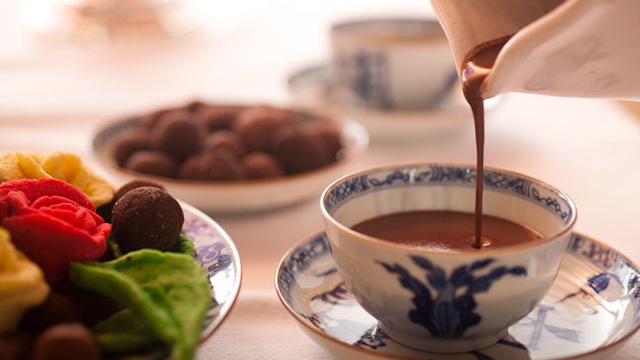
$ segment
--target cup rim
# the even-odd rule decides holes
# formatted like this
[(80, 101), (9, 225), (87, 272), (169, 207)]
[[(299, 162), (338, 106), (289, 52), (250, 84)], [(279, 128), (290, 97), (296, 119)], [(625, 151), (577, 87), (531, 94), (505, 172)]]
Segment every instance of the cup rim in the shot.
[[(333, 23), (330, 28), (330, 36), (333, 41), (351, 41), (358, 44), (376, 44), (380, 45), (399, 44), (408, 44), (441, 41), (446, 43), (446, 34), (436, 19), (417, 17), (383, 17), (359, 18), (340, 21)], [(429, 26), (433, 26), (433, 30), (411, 36), (392, 33), (383, 34), (354, 30), (355, 27), (365, 26), (377, 23), (403, 23), (401, 22), (423, 23)]]
[(572, 211), (570, 222), (563, 227), (560, 231), (539, 241), (530, 241), (514, 245), (510, 245), (497, 248), (477, 249), (473, 248), (450, 251), (429, 250), (404, 244), (384, 240), (358, 232), (336, 220), (325, 208), (325, 200), (334, 187), (347, 179), (366, 174), (388, 170), (401, 167), (409, 168), (426, 167), (431, 165), (461, 167), (474, 169), (477, 167), (471, 164), (442, 162), (412, 162), (396, 163), (372, 167), (345, 175), (335, 180), (325, 188), (320, 198), (320, 206), (323, 217), (328, 220), (339, 229), (351, 235), (361, 243), (366, 243), (417, 254), (426, 254), (442, 256), (481, 255), (500, 253), (511, 253), (538, 247), (556, 241), (566, 234), (570, 234), (577, 220), (578, 215), (575, 203), (565, 192), (553, 186), (546, 182), (518, 172), (485, 165), (484, 169), (520, 177), (545, 187), (560, 194), (564, 197)]

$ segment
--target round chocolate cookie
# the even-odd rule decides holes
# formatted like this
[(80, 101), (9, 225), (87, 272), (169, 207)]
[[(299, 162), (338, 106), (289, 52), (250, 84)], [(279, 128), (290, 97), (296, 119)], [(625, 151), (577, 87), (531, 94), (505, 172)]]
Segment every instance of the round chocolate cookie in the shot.
[(241, 107), (225, 106), (212, 106), (210, 107), (202, 108), (199, 113), (200, 118), (208, 129), (212, 132), (220, 130), (230, 130), (237, 116), (242, 109)]
[(131, 155), (138, 151), (150, 149), (149, 139), (149, 135), (147, 131), (140, 129), (131, 130), (118, 135), (114, 142), (114, 158), (119, 166), (124, 166)]
[(166, 115), (172, 112), (179, 111), (174, 108), (169, 108), (165, 109), (157, 110), (139, 117), (139, 123), (148, 129), (151, 129), (156, 126), (159, 121)]
[(176, 161), (171, 157), (159, 151), (150, 151), (147, 150), (143, 151), (139, 151), (133, 154), (127, 161), (125, 165), (127, 169), (146, 174), (164, 177), (175, 177), (177, 168)]
[(329, 158), (327, 149), (319, 138), (315, 137), (298, 125), (297, 127), (284, 128), (275, 135), (271, 146), (272, 152), (282, 163), (289, 173), (295, 174), (304, 172), (319, 168), (330, 163), (331, 159)]
[(273, 156), (269, 154), (261, 152), (255, 152), (247, 155), (241, 161), (241, 165), (245, 176), (249, 179), (263, 179), (280, 177), (286, 175), (283, 166), (280, 161)]
[(65, 323), (81, 321), (81, 315), (79, 309), (71, 298), (57, 292), (52, 291), (44, 302), (38, 306), (30, 309), (24, 314), (19, 325), (19, 328), (33, 334), (37, 334), (54, 325)]
[(235, 154), (239, 159), (246, 154), (246, 150), (245, 146), (239, 136), (233, 132), (226, 130), (219, 130), (208, 135), (204, 142), (204, 146), (203, 147), (205, 152), (214, 151), (220, 149), (227, 149), (235, 153)]
[(127, 192), (136, 188), (148, 186), (157, 188), (165, 190), (164, 186), (154, 181), (147, 179), (135, 179), (130, 181), (119, 188), (116, 192), (113, 198), (114, 203), (127, 193)]
[(193, 115), (187, 111), (177, 111), (164, 116), (151, 131), (150, 136), (150, 142), (152, 147), (162, 151), (178, 159), (184, 159), (189, 155), (200, 150), (206, 131), (203, 124), (192, 119)]
[(40, 336), (36, 339), (31, 356), (31, 360), (52, 360), (69, 359), (100, 360), (100, 350), (94, 336), (89, 329), (79, 323), (68, 323), (54, 326), (48, 329)]
[(178, 172), (179, 177), (185, 179), (197, 180), (226, 181), (237, 180), (243, 178), (243, 176), (240, 165), (234, 153), (227, 149), (220, 149), (202, 154), (195, 155), (191, 157), (183, 163)]
[(239, 114), (233, 125), (233, 129), (238, 135), (248, 149), (252, 151), (263, 151), (267, 150), (275, 134), (282, 128), (291, 126), (295, 121), (294, 115), (290, 112), (269, 107), (254, 107), (243, 111)]
[[(165, 190), (163, 186), (158, 183), (151, 180), (143, 179), (136, 179), (129, 182), (124, 185), (116, 192), (114, 196), (110, 202), (101, 206), (96, 209), (96, 212), (103, 218), (105, 222), (111, 223), (112, 213), (113, 207), (116, 201), (120, 198), (127, 192), (135, 188), (146, 186), (156, 187)], [(109, 256), (106, 252), (105, 255)]]
[(167, 251), (173, 249), (178, 240), (184, 221), (184, 214), (178, 202), (164, 190), (153, 187), (141, 187), (128, 191), (115, 204), (112, 217), (112, 234), (116, 242), (124, 253), (145, 248)]
[(322, 121), (313, 121), (304, 126), (305, 129), (310, 135), (320, 139), (326, 149), (328, 158), (333, 162), (337, 160), (337, 156), (342, 147), (341, 134), (340, 129), (336, 126), (330, 123)]

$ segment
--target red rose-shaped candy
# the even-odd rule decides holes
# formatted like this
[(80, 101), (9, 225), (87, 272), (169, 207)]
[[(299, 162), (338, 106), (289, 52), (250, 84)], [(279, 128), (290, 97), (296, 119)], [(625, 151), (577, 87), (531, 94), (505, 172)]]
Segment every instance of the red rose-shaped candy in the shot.
[(0, 184), (0, 225), (7, 228), (11, 234), (13, 244), (30, 259), (41, 267), (48, 282), (54, 284), (67, 277), (69, 264), (73, 261), (89, 261), (98, 260), (106, 250), (106, 240), (110, 232), (110, 225), (105, 223), (100, 216), (96, 214), (94, 206), (80, 191), (68, 183), (55, 179), (26, 179), (10, 181)]

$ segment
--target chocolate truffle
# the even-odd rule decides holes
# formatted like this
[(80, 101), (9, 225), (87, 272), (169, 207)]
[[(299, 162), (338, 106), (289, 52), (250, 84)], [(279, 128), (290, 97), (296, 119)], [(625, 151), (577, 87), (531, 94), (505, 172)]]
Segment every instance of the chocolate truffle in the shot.
[(280, 177), (285, 175), (283, 166), (278, 159), (266, 153), (260, 152), (255, 152), (249, 154), (242, 159), (241, 164), (245, 176), (249, 179), (263, 179)]
[(32, 360), (50, 360), (69, 359), (100, 360), (100, 351), (98, 345), (94, 336), (89, 329), (79, 323), (69, 323), (55, 326), (48, 329), (40, 336), (36, 339), (31, 357)]
[(199, 115), (206, 127), (212, 132), (220, 130), (230, 130), (234, 121), (241, 110), (241, 107), (225, 106), (214, 106), (210, 107), (207, 107), (200, 110)]
[(148, 186), (157, 188), (165, 190), (164, 186), (154, 181), (147, 179), (135, 179), (120, 187), (116, 192), (113, 199), (115, 203), (120, 198), (129, 191), (136, 188)]
[(96, 292), (76, 287), (69, 278), (61, 283), (57, 284), (55, 288), (55, 292), (71, 300), (77, 309), (80, 321), (88, 326), (92, 326), (101, 321), (106, 319), (117, 312), (123, 309), (123, 306), (111, 299)]
[(125, 164), (125, 168), (138, 172), (150, 175), (165, 177), (175, 177), (177, 166), (176, 161), (171, 157), (159, 151), (138, 151), (131, 156)]
[(139, 123), (148, 129), (151, 129), (156, 126), (159, 121), (166, 115), (172, 112), (179, 111), (173, 108), (166, 108), (168, 109), (163, 109), (151, 112), (151, 113), (143, 115), (139, 117)]
[(81, 320), (80, 310), (72, 299), (60, 293), (52, 291), (44, 303), (27, 311), (21, 320), (19, 328), (34, 334), (38, 334), (51, 326), (63, 323), (76, 322)]
[(192, 115), (186, 111), (177, 111), (164, 116), (151, 131), (150, 136), (150, 142), (152, 147), (157, 150), (160, 150), (180, 160), (186, 158), (187, 156), (200, 150), (206, 132), (203, 124), (192, 119)]
[(129, 157), (137, 151), (146, 150), (150, 148), (149, 139), (149, 135), (147, 131), (139, 129), (131, 130), (118, 135), (114, 142), (114, 158), (119, 166), (124, 166)]
[(271, 145), (272, 152), (282, 163), (287, 171), (292, 174), (295, 174), (312, 170), (328, 164), (332, 161), (328, 156), (328, 152), (320, 139), (311, 135), (301, 127), (296, 127), (284, 128), (276, 134)]
[(29, 334), (20, 332), (13, 332), (0, 335), (0, 360), (23, 360), (28, 359), (33, 343), (33, 337)]
[(238, 135), (248, 149), (252, 151), (263, 151), (267, 150), (273, 137), (281, 128), (290, 126), (295, 122), (295, 118), (293, 114), (289, 112), (269, 107), (255, 107), (243, 111), (239, 113), (237, 118), (233, 125), (233, 129)]
[(246, 154), (246, 150), (245, 146), (238, 136), (238, 135), (233, 132), (226, 130), (220, 130), (215, 132), (208, 135), (204, 142), (204, 146), (203, 147), (205, 152), (214, 151), (220, 149), (227, 149), (235, 153), (235, 154), (239, 159)]
[[(136, 179), (129, 182), (124, 185), (116, 192), (114, 196), (110, 202), (101, 206), (96, 209), (96, 212), (103, 218), (105, 222), (111, 223), (112, 212), (115, 202), (120, 198), (127, 192), (135, 188), (146, 186), (156, 187), (165, 190), (163, 186), (158, 183), (151, 180), (145, 179)], [(108, 252), (104, 254), (108, 257), (111, 255)]]
[(185, 106), (185, 109), (192, 113), (197, 113), (201, 111), (205, 108), (207, 108), (207, 105), (203, 102), (199, 100), (193, 100)]
[(322, 142), (327, 152), (327, 156), (332, 162), (337, 160), (337, 156), (342, 147), (340, 129), (336, 126), (330, 123), (322, 121), (313, 121), (304, 126), (305, 130), (312, 136), (319, 138)]
[(234, 153), (227, 149), (219, 149), (217, 150), (192, 156), (186, 161), (182, 165), (179, 170), (179, 177), (185, 179), (216, 181), (228, 181), (241, 179), (243, 176), (240, 165)]
[(115, 204), (112, 216), (112, 234), (116, 242), (124, 253), (145, 248), (167, 251), (173, 249), (178, 240), (184, 221), (183, 212), (178, 202), (164, 190), (153, 187), (140, 187), (125, 193)]

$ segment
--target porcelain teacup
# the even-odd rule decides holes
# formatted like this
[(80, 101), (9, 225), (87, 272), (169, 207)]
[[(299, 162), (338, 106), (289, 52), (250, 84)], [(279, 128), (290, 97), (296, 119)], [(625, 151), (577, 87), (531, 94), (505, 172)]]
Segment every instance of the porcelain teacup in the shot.
[(473, 213), (475, 202), (475, 166), (416, 163), (376, 168), (345, 176), (331, 184), (323, 193), (320, 204), (330, 245), (339, 273), (359, 304), (376, 319), (385, 333), (398, 342), (411, 347), (432, 352), (467, 352), (491, 345), (506, 335), (508, 327), (526, 316), (543, 298), (555, 279), (577, 215), (574, 203), (565, 193), (536, 179), (504, 170), (485, 168), (483, 214), (495, 216), (534, 229), (543, 235), (543, 239), (505, 247), (448, 251), (429, 250), (374, 238), (354, 231), (351, 227), (363, 221), (387, 214), (420, 210), (446, 210)]
[(441, 103), (457, 82), (457, 73), (445, 34), (436, 20), (402, 18), (348, 21), (336, 24), (331, 28), (332, 58), (331, 68), (333, 89), (335, 98), (342, 105), (350, 107), (395, 110), (410, 110), (431, 108)]

